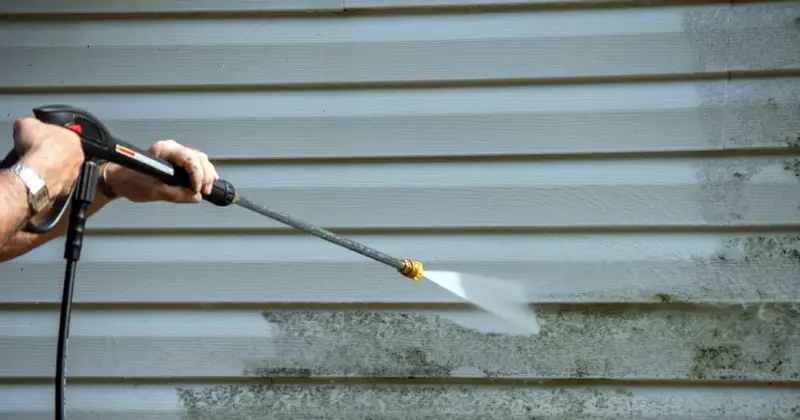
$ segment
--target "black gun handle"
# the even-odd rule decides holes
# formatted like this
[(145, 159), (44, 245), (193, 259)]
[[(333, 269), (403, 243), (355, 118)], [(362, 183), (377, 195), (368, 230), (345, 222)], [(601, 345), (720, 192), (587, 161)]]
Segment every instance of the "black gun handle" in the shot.
[[(81, 137), (83, 150), (86, 157), (110, 161), (135, 171), (153, 176), (165, 183), (174, 186), (191, 187), (189, 176), (185, 169), (177, 167), (165, 161), (154, 156), (148, 151), (113, 136), (108, 129), (97, 117), (85, 110), (68, 105), (55, 104), (39, 107), (33, 110), (35, 116), (41, 121), (67, 128), (77, 133)], [(218, 206), (228, 206), (236, 200), (236, 194), (234, 186), (230, 182), (223, 180), (217, 180), (211, 193), (202, 197), (207, 201)]]

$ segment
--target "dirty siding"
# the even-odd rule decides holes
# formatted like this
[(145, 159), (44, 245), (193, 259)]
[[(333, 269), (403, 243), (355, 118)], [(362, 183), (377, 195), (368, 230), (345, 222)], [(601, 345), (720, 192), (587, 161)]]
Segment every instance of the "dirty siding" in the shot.
[[(544, 326), (538, 337), (510, 335), (498, 322), (429, 284), (411, 284), (372, 262), (237, 209), (115, 203), (92, 219), (76, 286), (67, 396), (69, 419), (171, 420), (287, 418), (437, 419), (449, 416), (490, 419), (660, 418), (798, 418), (800, 414), (800, 151), (800, 2), (619, 2), (480, 0), (76, 1), (68, 2), (4, 2), (0, 7), (0, 126), (8, 133), (13, 119), (44, 103), (67, 102), (95, 111), (120, 136), (144, 146), (159, 138), (175, 138), (207, 151), (242, 193), (400, 256), (424, 259), (429, 269), (453, 269), (523, 281)], [(0, 419), (50, 419), (63, 244), (59, 240), (0, 268)]]

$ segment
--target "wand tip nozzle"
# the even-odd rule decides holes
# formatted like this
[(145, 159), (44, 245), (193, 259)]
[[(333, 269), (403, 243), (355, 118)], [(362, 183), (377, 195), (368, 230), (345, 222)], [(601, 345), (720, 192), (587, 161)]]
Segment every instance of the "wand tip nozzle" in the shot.
[(405, 259), (403, 262), (404, 266), (399, 270), (400, 274), (404, 275), (412, 280), (417, 281), (421, 279), (424, 271), (422, 267), (422, 263), (418, 261), (411, 260)]
[(422, 279), (424, 271), (423, 269), (423, 265), (421, 262), (408, 259), (403, 259), (404, 267), (398, 270), (402, 275), (414, 281)]

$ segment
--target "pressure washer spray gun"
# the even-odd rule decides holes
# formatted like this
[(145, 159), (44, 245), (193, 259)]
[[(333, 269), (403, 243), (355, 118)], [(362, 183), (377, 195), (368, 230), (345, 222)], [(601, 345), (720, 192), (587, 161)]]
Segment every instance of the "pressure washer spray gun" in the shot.
[[(49, 105), (33, 109), (34, 116), (42, 122), (67, 128), (80, 136), (85, 157), (80, 173), (68, 196), (57, 200), (52, 209), (41, 224), (28, 223), (22, 230), (31, 233), (46, 233), (54, 229), (66, 212), (68, 205), (72, 203), (65, 249), (66, 268), (64, 277), (57, 350), (55, 393), (55, 420), (65, 420), (64, 392), (66, 385), (65, 369), (74, 280), (77, 262), (80, 258), (89, 205), (94, 201), (99, 177), (99, 165), (101, 161), (109, 161), (139, 172), (151, 175), (169, 185), (190, 187), (190, 178), (186, 170), (172, 165), (131, 144), (114, 137), (100, 120), (85, 110), (66, 105)], [(340, 236), (314, 225), (296, 219), (288, 215), (254, 203), (238, 195), (233, 185), (228, 181), (220, 179), (214, 182), (211, 193), (203, 196), (204, 200), (221, 207), (235, 204), (394, 268), (402, 275), (416, 281), (423, 277), (423, 265), (417, 261), (395, 258), (354, 241)], [(3, 161), (0, 167), (8, 168), (19, 160), (13, 149)]]

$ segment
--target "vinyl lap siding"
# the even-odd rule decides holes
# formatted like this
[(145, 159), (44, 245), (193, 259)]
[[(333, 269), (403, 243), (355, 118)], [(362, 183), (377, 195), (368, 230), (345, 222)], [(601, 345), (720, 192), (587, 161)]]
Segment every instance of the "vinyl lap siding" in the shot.
[[(114, 204), (92, 219), (77, 280), (69, 356), (69, 419), (161, 420), (294, 418), (487, 419), (572, 418), (794, 418), (800, 411), (798, 305), (800, 201), (800, 42), (798, 2), (657, 5), (605, 8), (580, 2), (444, 0), (116, 1), (6, 2), (0, 8), (0, 131), (9, 132), (12, 119), (43, 103), (69, 102), (97, 113), (119, 136), (144, 146), (159, 138), (175, 138), (207, 151), (243, 194), (400, 256), (423, 259), (429, 269), (457, 270), (527, 282), (531, 302), (545, 324), (540, 337), (509, 336), (499, 323), (429, 284), (412, 284), (375, 263), (236, 208)], [(0, 419), (52, 419), (52, 388), (63, 248), (61, 239), (0, 268)]]

